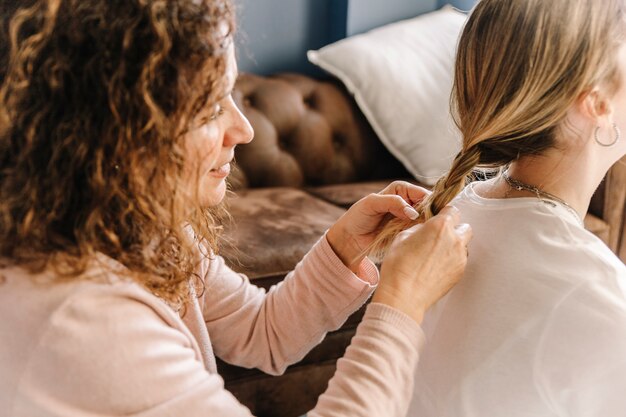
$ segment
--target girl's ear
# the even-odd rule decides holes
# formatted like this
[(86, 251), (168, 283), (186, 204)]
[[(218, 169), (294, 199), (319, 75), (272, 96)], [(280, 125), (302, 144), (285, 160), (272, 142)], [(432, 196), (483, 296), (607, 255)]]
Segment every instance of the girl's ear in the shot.
[(613, 114), (613, 107), (607, 95), (603, 93), (600, 89), (594, 87), (594, 89), (581, 95), (577, 101), (576, 106), (578, 108), (578, 112), (592, 123), (596, 125), (600, 125), (608, 122), (611, 118)]

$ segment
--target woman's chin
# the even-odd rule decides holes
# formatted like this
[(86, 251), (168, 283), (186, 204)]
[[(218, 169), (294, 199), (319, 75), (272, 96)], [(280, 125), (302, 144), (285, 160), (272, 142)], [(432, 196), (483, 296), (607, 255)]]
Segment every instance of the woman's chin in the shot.
[(224, 200), (226, 193), (227, 187), (226, 182), (226, 178), (222, 178), (218, 179), (214, 178), (210, 178), (210, 180), (205, 182), (199, 191), (200, 200), (201, 206), (208, 208), (216, 206), (220, 204)]

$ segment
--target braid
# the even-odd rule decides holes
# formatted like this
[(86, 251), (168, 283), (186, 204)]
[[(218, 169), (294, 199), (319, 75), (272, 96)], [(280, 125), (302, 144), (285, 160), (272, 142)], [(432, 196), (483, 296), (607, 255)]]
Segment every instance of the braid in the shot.
[(366, 249), (366, 253), (378, 258), (384, 254), (397, 235), (404, 230), (416, 224), (422, 223), (439, 213), (446, 206), (460, 193), (466, 184), (468, 178), (476, 166), (480, 164), (481, 152), (478, 146), (473, 146), (466, 150), (460, 152), (456, 157), (449, 172), (438, 180), (432, 190), (432, 194), (419, 204), (416, 209), (420, 213), (420, 217), (416, 220), (410, 221), (399, 219), (394, 219), (388, 222), (372, 244)]
[(432, 194), (428, 198), (423, 201), (418, 210), (421, 213), (422, 221), (426, 221), (437, 214), (455, 198), (462, 190), (466, 185), (468, 177), (480, 162), (481, 154), (478, 146), (474, 146), (465, 151), (461, 151), (456, 157), (449, 172), (438, 180), (432, 190)]

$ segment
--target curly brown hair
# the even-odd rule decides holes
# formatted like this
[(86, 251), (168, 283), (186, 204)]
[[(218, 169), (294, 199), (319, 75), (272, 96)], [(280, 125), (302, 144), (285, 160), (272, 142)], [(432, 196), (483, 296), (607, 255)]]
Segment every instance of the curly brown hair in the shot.
[[(209, 249), (215, 249), (220, 228), (219, 210), (201, 207), (196, 197), (184, 192), (184, 133), (194, 116), (206, 106), (212, 106), (226, 93), (225, 76), (229, 45), (235, 28), (233, 7), (230, 0), (18, 0), (0, 3), (2, 23), (0, 34), (0, 254), (4, 264), (23, 266), (34, 273), (51, 267), (63, 280), (79, 278), (97, 253), (102, 253), (126, 266), (130, 277), (173, 305), (181, 307), (190, 296), (190, 282), (199, 259), (198, 240)], [(187, 223), (194, 230), (194, 239), (184, 230)]]

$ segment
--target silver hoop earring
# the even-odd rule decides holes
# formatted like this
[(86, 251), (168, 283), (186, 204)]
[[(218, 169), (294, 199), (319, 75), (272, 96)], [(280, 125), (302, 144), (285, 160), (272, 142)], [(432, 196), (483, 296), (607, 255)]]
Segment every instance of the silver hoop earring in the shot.
[(603, 147), (612, 147), (618, 143), (621, 137), (621, 132), (618, 126), (614, 123), (613, 122), (612, 126), (615, 133), (615, 138), (612, 142), (608, 144), (601, 141), (599, 137), (599, 134), (601, 127), (598, 126), (595, 131), (595, 140), (597, 144)]

